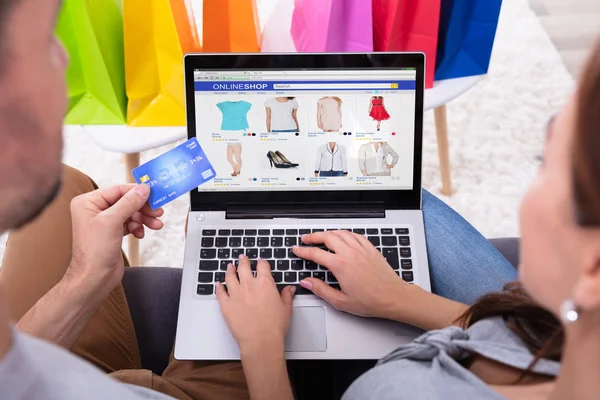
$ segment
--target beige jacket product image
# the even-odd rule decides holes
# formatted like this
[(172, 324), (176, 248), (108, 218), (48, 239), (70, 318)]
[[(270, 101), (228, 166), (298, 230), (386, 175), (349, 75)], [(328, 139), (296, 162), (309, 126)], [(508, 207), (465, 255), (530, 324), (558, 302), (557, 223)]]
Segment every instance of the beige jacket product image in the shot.
[(359, 169), (366, 172), (368, 176), (376, 174), (380, 175), (384, 174), (387, 175), (391, 175), (391, 171), (388, 165), (394, 165), (398, 163), (399, 157), (398, 153), (386, 142), (379, 142), (379, 148), (375, 151), (375, 142), (371, 142), (362, 145), (359, 149), (358, 161)]

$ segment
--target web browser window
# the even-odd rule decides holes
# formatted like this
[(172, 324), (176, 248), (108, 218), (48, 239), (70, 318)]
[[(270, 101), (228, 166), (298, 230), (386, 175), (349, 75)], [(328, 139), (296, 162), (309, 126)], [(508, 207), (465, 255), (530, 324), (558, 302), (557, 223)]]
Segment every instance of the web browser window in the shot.
[(396, 70), (351, 70), (267, 71), (212, 71), (198, 70), (194, 72), (195, 89), (196, 135), (217, 173), (217, 178), (199, 187), (198, 191), (323, 190), (413, 190), (416, 90), (416, 70), (408, 68)]

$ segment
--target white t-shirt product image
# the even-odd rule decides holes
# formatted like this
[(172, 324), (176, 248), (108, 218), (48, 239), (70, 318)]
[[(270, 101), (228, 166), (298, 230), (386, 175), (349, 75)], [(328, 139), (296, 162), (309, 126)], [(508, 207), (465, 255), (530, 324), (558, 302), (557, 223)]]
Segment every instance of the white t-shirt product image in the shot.
[(287, 99), (287, 101), (278, 101), (277, 98), (270, 98), (265, 102), (265, 106), (271, 110), (271, 124), (270, 128), (271, 132), (276, 131), (286, 131), (299, 130), (293, 117), (293, 111), (299, 108), (299, 105), (296, 99)]

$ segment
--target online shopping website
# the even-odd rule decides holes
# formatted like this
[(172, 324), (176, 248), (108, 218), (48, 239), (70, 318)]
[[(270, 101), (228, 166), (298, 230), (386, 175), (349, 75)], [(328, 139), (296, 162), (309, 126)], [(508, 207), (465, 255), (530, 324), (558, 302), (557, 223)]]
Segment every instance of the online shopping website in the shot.
[(217, 173), (216, 178), (200, 187), (199, 191), (321, 190), (413, 190), (416, 90), (416, 70), (404, 70), (222, 71), (195, 71), (196, 136)]

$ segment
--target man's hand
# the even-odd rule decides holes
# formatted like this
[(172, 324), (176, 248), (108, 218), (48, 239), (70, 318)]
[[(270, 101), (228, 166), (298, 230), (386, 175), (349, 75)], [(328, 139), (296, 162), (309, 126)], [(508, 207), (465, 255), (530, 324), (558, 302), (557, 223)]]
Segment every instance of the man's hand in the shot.
[(123, 237), (132, 234), (140, 240), (145, 236), (145, 227), (154, 230), (161, 230), (164, 224), (159, 219), (164, 213), (163, 209), (153, 210), (146, 203), (150, 193), (150, 189), (146, 184), (140, 185), (122, 185), (104, 189), (100, 189), (74, 198), (71, 203), (71, 211), (73, 230), (73, 251), (71, 263), (67, 271), (67, 277), (72, 278), (79, 282), (83, 281), (87, 288), (98, 290), (107, 296), (122, 279), (124, 271), (124, 262), (121, 248)]
[(29, 310), (17, 324), (17, 328), (21, 331), (57, 344), (68, 349), (72, 347), (102, 303), (122, 279), (124, 271), (124, 261), (121, 248), (123, 237), (130, 234), (143, 239), (145, 227), (156, 230), (161, 229), (163, 225), (158, 219), (163, 214), (163, 210), (152, 211), (146, 203), (150, 191), (148, 185), (122, 185), (110, 188), (102, 189), (76, 197), (71, 203), (71, 212), (73, 232), (73, 242), (72, 259), (64, 277)]
[(333, 253), (328, 252), (315, 247), (295, 247), (294, 252), (298, 257), (313, 261), (328, 268), (337, 277), (342, 291), (332, 288), (319, 279), (311, 278), (304, 280), (300, 284), (338, 309), (358, 316), (389, 318), (392, 311), (396, 311), (398, 298), (405, 298), (410, 285), (405, 283), (393, 270), (382, 255), (364, 236), (345, 231), (328, 231), (303, 236), (302, 241), (306, 244), (325, 244)]
[(237, 270), (233, 265), (229, 266), (226, 275), (227, 292), (222, 285), (217, 284), (217, 296), (226, 322), (242, 352), (260, 349), (279, 349), (283, 354), (283, 347), (285, 336), (289, 328), (292, 314), (292, 303), (295, 287), (286, 287), (280, 296), (271, 274), (270, 267), (266, 261), (260, 260), (257, 267), (257, 275), (254, 279), (251, 269), (249, 259), (242, 255)]

